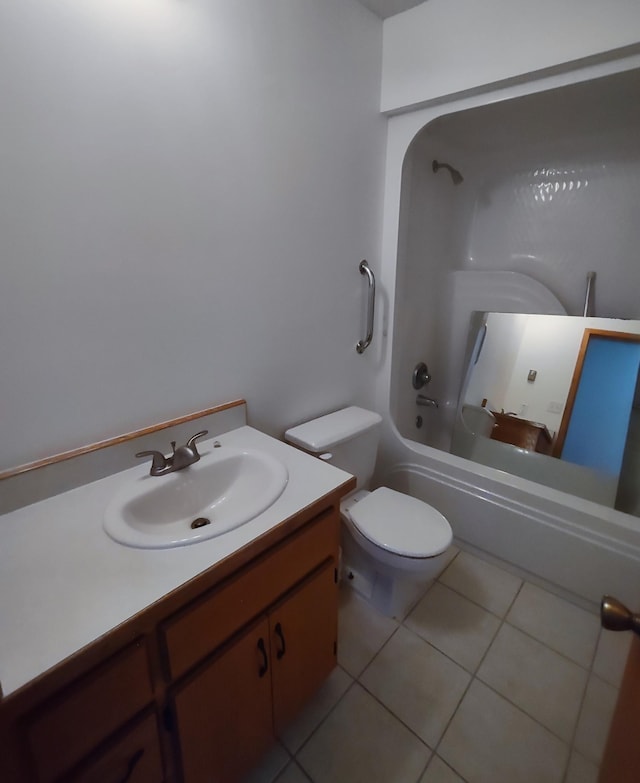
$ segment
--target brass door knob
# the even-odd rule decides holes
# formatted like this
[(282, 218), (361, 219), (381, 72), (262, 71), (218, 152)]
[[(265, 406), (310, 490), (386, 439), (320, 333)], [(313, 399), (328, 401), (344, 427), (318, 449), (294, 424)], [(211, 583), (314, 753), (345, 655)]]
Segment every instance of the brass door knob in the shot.
[(604, 629), (615, 631), (626, 631), (630, 630), (639, 635), (640, 635), (640, 616), (631, 612), (627, 607), (614, 597), (606, 595), (602, 598), (600, 610), (601, 624)]

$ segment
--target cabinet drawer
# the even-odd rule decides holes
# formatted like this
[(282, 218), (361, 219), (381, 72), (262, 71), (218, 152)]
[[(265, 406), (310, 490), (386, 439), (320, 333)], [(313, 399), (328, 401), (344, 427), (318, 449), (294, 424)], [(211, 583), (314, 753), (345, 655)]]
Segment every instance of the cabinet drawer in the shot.
[(162, 783), (164, 777), (159, 740), (157, 718), (154, 712), (141, 720), (132, 727), (128, 727), (123, 736), (110, 745), (93, 760), (67, 779), (69, 783), (133, 783)]
[(51, 783), (69, 770), (123, 724), (150, 703), (153, 696), (148, 667), (146, 648), (142, 643), (137, 643), (87, 675), (46, 704), (30, 720), (27, 729), (28, 740), (32, 753), (38, 781), (42, 783)]
[(207, 596), (164, 625), (162, 630), (172, 679), (178, 677), (211, 652), (281, 596), (297, 582), (330, 556), (336, 557), (339, 540), (339, 517), (337, 511), (330, 509), (286, 540), (255, 560), (235, 576), (223, 583)]

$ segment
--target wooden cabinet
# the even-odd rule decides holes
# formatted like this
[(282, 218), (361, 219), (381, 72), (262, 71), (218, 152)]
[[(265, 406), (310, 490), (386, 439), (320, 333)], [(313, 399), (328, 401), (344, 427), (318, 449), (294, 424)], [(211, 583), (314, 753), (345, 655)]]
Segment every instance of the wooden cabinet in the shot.
[(188, 783), (237, 781), (252, 767), (335, 666), (337, 634), (337, 570), (340, 490), (336, 490), (330, 498), (306, 509), (273, 532), (200, 575), (13, 696), (0, 701), (0, 780), (4, 783)]
[(31, 751), (38, 783), (53, 783), (68, 773), (92, 751), (144, 708), (151, 704), (153, 698), (145, 644), (139, 641), (55, 696), (33, 712), (27, 722), (27, 738)]
[(493, 439), (513, 445), (517, 447), (544, 454), (551, 454), (552, 446), (552, 437), (545, 425), (498, 412), (491, 411), (496, 421), (490, 437)]
[(331, 561), (271, 611), (269, 615), (270, 631), (271, 665), (273, 688), (273, 717), (276, 734), (280, 733), (313, 694), (336, 665), (338, 594), (335, 561)]
[(337, 587), (335, 575), (335, 561), (331, 559), (204, 665), (183, 685), (177, 688), (174, 699), (178, 740), (185, 783), (233, 783), (240, 780), (256, 763), (278, 734), (296, 714), (336, 665), (337, 627)]
[(174, 680), (182, 675), (237, 631), (276, 601), (288, 590), (328, 558), (337, 558), (339, 539), (339, 520), (336, 511), (326, 511), (281, 543), (254, 559), (249, 567), (239, 571), (162, 624), (162, 630), (169, 677)]
[(269, 626), (267, 618), (262, 618), (225, 649), (184, 685), (178, 688), (175, 698), (175, 713), (183, 774), (185, 783), (229, 783), (238, 779), (255, 764), (273, 742), (271, 702), (271, 681), (269, 667)]
[(71, 783), (144, 783), (163, 783), (164, 775), (159, 737), (157, 714), (153, 711), (126, 728), (97, 755), (66, 778)]

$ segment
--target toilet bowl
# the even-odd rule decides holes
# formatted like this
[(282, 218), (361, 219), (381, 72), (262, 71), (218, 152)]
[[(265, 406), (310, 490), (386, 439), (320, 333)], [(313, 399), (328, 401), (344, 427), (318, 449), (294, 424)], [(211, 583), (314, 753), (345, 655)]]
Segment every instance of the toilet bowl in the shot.
[(355, 589), (386, 615), (403, 617), (426, 588), (429, 582), (437, 577), (449, 561), (452, 538), (451, 527), (443, 515), (430, 505), (410, 496), (385, 487), (369, 491), (365, 488), (372, 475), (375, 464), (381, 419), (378, 414), (356, 407), (349, 407), (287, 430), (285, 440), (323, 458), (330, 463), (355, 475), (357, 479), (357, 488), (343, 499), (340, 509), (343, 522), (342, 535), (342, 572)]

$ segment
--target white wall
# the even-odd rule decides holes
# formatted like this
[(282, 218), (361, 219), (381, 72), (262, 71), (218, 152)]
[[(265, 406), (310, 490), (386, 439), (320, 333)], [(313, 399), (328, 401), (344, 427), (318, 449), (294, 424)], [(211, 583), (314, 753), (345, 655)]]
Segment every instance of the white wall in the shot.
[(484, 399), (488, 400), (487, 407), (491, 410), (510, 412), (507, 394), (526, 329), (528, 316), (520, 314), (491, 313), (488, 318), (486, 335), (479, 358), (472, 372), (464, 399), (466, 404), (481, 406)]
[(164, 0), (5, 0), (0, 8), (0, 103), (3, 115), (0, 154), (0, 469), (240, 396), (248, 399), (250, 423), (276, 434), (289, 424), (365, 395), (372, 358), (353, 349), (361, 335), (364, 284), (357, 267), (362, 257), (378, 267), (385, 123), (378, 113), (381, 58), (381, 21), (354, 0), (193, 0), (187, 4)]
[[(592, 317), (588, 318), (536, 315), (525, 316), (526, 325), (513, 366), (511, 376), (505, 388), (503, 405), (505, 410), (514, 411), (523, 418), (545, 424), (552, 434), (557, 433), (561, 423), (585, 329), (595, 329), (636, 334), (640, 333), (640, 320), (616, 320)], [(535, 382), (528, 382), (527, 377), (530, 369), (537, 370)], [(558, 411), (549, 411), (552, 402), (560, 403)], [(500, 321), (506, 317), (499, 314)], [(494, 316), (489, 317), (490, 324)]]
[(431, 0), (385, 21), (381, 105), (383, 111), (392, 111), (566, 64), (638, 44), (640, 40), (640, 4), (635, 0), (538, 0), (534, 3), (523, 0)]
[[(545, 424), (553, 437), (559, 430), (584, 331), (587, 325), (580, 317), (528, 316), (527, 323), (514, 364), (512, 375), (505, 389), (504, 404), (506, 410), (514, 411), (523, 418)], [(527, 381), (530, 369), (536, 371), (535, 382)], [(557, 403), (561, 408), (555, 412), (549, 410), (551, 403)], [(601, 328), (615, 328), (609, 324)]]

